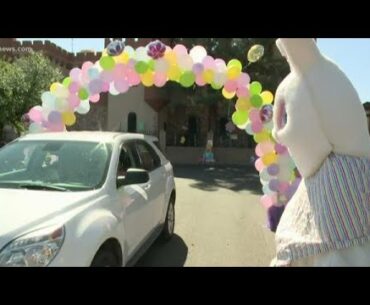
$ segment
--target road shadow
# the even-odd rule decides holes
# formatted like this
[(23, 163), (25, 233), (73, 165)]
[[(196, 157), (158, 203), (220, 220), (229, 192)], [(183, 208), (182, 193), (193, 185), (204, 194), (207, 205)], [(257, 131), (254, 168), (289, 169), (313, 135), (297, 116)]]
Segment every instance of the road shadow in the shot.
[(180, 267), (184, 266), (188, 253), (188, 248), (183, 239), (179, 235), (175, 234), (169, 241), (165, 242), (161, 241), (160, 239), (156, 240), (153, 244), (140, 259), (135, 265), (135, 267)]
[(217, 165), (213, 166), (195, 165), (179, 165), (174, 167), (174, 173), (176, 178), (194, 179), (197, 181), (189, 186), (211, 192), (216, 191), (222, 188), (228, 189), (236, 192), (246, 190), (258, 195), (262, 195), (262, 187), (258, 173), (252, 166), (225, 166)]

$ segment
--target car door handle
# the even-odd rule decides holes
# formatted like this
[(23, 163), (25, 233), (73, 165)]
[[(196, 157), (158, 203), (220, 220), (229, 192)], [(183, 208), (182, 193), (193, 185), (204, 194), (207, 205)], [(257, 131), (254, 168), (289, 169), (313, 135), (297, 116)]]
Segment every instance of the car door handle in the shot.
[(151, 184), (148, 184), (144, 186), (143, 189), (145, 190), (149, 190), (151, 186)]

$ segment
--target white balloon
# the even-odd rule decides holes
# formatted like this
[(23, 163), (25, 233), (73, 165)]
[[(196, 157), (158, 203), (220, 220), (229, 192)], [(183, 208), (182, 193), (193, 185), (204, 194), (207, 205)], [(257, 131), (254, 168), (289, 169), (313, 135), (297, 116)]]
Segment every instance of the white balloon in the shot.
[(40, 124), (36, 123), (31, 123), (29, 127), (29, 132), (31, 133), (35, 133), (42, 132), (43, 130), (42, 126)]
[(67, 98), (69, 95), (69, 90), (63, 86), (61, 85), (59, 86), (58, 86), (55, 92), (56, 93), (54, 93), (57, 98)]
[(66, 99), (62, 98), (57, 98), (55, 102), (55, 109), (56, 109), (60, 112), (64, 112), (68, 110), (69, 108), (69, 103)]
[(80, 114), (85, 114), (89, 112), (90, 110), (90, 105), (89, 101), (81, 101), (80, 105), (76, 108), (76, 112), (78, 112)]
[(224, 73), (217, 72), (216, 74), (215, 72), (214, 78), (214, 82), (216, 85), (220, 85), (223, 86), (227, 80), (227, 75)]
[(158, 58), (160, 59), (156, 60), (155, 65), (155, 71), (157, 72), (161, 72), (165, 73), (167, 72), (169, 68), (169, 64), (167, 60), (163, 58)]
[(115, 96), (120, 94), (120, 92), (114, 87), (114, 83), (112, 83), (114, 82), (110, 83), (109, 93), (112, 95), (116, 95)]
[(194, 62), (195, 63), (201, 63), (206, 56), (207, 56), (207, 52), (205, 48), (201, 46), (196, 46), (192, 48), (189, 54), (190, 54), (190, 56)]
[(135, 50), (130, 46), (125, 46), (124, 51), (125, 52), (129, 55), (130, 58), (133, 58), (135, 54)]
[(147, 53), (147, 48), (145, 47), (139, 47), (136, 51), (135, 55), (135, 59), (138, 61), (144, 61), (146, 62), (150, 60), (150, 58)]

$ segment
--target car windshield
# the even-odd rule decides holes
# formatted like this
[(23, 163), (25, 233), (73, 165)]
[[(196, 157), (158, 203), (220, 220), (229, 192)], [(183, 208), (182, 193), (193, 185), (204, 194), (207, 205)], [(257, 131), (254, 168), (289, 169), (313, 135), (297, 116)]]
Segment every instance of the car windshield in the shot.
[(43, 190), (68, 191), (74, 191), (91, 190), (99, 188), (103, 185), (107, 175), (112, 148), (110, 144), (94, 142), (62, 141), (54, 140), (52, 141), (17, 141), (7, 145), (0, 149), (0, 188), (32, 189)]

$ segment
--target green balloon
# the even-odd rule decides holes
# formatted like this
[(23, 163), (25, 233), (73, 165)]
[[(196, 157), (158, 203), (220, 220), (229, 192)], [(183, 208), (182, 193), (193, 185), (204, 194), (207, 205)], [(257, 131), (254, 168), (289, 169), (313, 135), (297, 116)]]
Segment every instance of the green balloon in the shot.
[(143, 61), (140, 61), (135, 64), (135, 69), (137, 73), (141, 74), (145, 73), (148, 69), (149, 68), (147, 63)]
[(233, 59), (229, 61), (227, 65), (228, 68), (231, 68), (233, 66), (237, 67), (238, 69), (242, 70), (242, 65), (240, 61), (236, 59)]
[(99, 61), (100, 66), (104, 69), (102, 70), (111, 70), (113, 69), (115, 65), (115, 61), (114, 61), (113, 57), (109, 56), (103, 56)]
[(88, 91), (84, 88), (81, 88), (78, 93), (79, 98), (82, 100), (87, 100), (89, 96), (89, 95)]
[(153, 71), (155, 70), (155, 62), (152, 58), (148, 63), (148, 68)]
[(220, 85), (213, 82), (212, 81), (211, 86), (214, 90), (219, 90), (224, 86), (222, 84)]
[(252, 97), (251, 95), (250, 101), (253, 106), (257, 108), (261, 107), (263, 103), (263, 100), (261, 96), (259, 95), (253, 95)]
[(250, 90), (249, 90), (251, 95), (258, 95), (260, 94), (262, 90), (262, 85), (257, 81), (255, 81), (250, 84)]
[(232, 120), (235, 125), (242, 125), (246, 123), (248, 119), (248, 112), (246, 111), (235, 111), (232, 116)]
[(65, 79), (64, 77), (63, 83), (62, 81), (63, 86), (68, 87), (71, 82), (71, 78), (70, 77), (66, 77)]
[(195, 80), (195, 76), (193, 72), (189, 71), (187, 71), (182, 74), (179, 81), (182, 86), (185, 87), (190, 87), (194, 84)]

